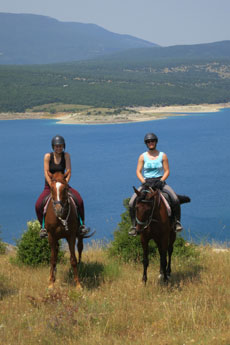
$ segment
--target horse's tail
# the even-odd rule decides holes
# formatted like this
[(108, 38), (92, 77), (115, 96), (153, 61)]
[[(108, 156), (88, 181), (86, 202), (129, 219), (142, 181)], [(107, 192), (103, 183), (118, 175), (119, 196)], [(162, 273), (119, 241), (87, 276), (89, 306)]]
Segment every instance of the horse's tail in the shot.
[(179, 200), (180, 204), (188, 203), (192, 201), (191, 200), (190, 197), (189, 197), (185, 195), (178, 195), (177, 193), (177, 196)]

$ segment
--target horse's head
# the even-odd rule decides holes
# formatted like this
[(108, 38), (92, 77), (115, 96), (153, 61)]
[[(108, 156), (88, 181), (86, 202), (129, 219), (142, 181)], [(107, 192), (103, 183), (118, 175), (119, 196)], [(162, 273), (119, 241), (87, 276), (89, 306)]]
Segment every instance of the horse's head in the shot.
[(48, 174), (51, 179), (51, 191), (53, 203), (54, 210), (57, 217), (61, 217), (63, 213), (64, 209), (68, 202), (68, 184), (66, 180), (70, 172), (69, 170), (64, 174), (60, 173), (62, 172), (57, 172), (53, 174), (52, 175), (49, 171)]
[(152, 221), (156, 221), (153, 217), (157, 202), (159, 194), (160, 193), (156, 190), (155, 190), (150, 187), (149, 188), (145, 190), (139, 191), (134, 187), (133, 187), (135, 192), (137, 195), (136, 203), (135, 210), (136, 208), (136, 213), (137, 231), (140, 231), (148, 227)]

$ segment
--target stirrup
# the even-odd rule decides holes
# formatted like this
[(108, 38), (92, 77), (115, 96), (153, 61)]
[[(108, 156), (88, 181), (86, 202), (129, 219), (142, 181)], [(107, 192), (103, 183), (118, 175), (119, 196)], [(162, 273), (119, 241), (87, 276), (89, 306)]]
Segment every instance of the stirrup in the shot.
[(137, 230), (135, 226), (133, 226), (129, 229), (131, 230), (128, 232), (129, 235), (134, 237), (137, 236)]
[(179, 220), (177, 220), (175, 226), (175, 232), (179, 232), (183, 230), (183, 228)]
[(39, 238), (44, 238), (48, 237), (48, 234), (46, 229), (45, 228), (41, 228), (39, 236), (41, 237)]

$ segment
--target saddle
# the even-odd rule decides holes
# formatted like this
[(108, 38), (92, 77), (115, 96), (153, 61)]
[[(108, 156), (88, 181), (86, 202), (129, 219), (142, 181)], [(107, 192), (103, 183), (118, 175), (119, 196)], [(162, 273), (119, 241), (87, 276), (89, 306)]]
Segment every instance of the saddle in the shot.
[[(169, 218), (170, 217), (172, 216), (173, 204), (169, 194), (167, 192), (160, 190), (159, 189), (160, 195), (160, 197), (164, 203), (166, 207)], [(156, 182), (160, 179), (156, 178), (151, 178), (153, 179), (148, 179), (148, 183), (147, 181), (144, 186), (147, 187), (148, 190), (149, 186), (151, 188), (156, 188)]]
[[(160, 190), (160, 194), (161, 198), (165, 205), (168, 213), (168, 216), (171, 217), (173, 216), (174, 205), (172, 200), (169, 194), (165, 191)], [(181, 195), (177, 194), (178, 199), (180, 204), (187, 203), (188, 203), (192, 200), (187, 196), (185, 195)], [(151, 187), (152, 188), (156, 188), (155, 185), (156, 185), (156, 181), (158, 181), (158, 179), (152, 178), (154, 179), (149, 179), (149, 181), (145, 184), (147, 188)]]

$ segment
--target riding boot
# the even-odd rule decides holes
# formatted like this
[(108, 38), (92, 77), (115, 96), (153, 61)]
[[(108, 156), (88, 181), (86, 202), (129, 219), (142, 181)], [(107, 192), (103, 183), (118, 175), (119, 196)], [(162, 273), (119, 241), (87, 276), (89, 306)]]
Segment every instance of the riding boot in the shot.
[(173, 207), (174, 221), (175, 219), (174, 224), (175, 224), (174, 227), (175, 232), (179, 232), (183, 230), (183, 226), (182, 226), (180, 221), (181, 215), (181, 211), (180, 204), (178, 203), (176, 203)]
[(39, 234), (40, 238), (44, 238), (48, 237), (48, 234), (46, 228), (41, 228), (40, 233)]
[(85, 235), (89, 233), (90, 231), (90, 227), (86, 227), (86, 225), (84, 223), (80, 214), (78, 214), (78, 218), (80, 223), (79, 232), (80, 230), (80, 235), (84, 236)]
[(86, 227), (86, 225), (85, 224), (81, 224), (79, 228), (80, 231), (80, 235), (85, 235), (89, 233), (90, 231), (90, 227)]
[(175, 219), (176, 223), (175, 221), (175, 232), (179, 232), (183, 230), (183, 226), (182, 226), (180, 221), (177, 219)]
[(136, 224), (135, 213), (135, 207), (134, 205), (131, 207), (129, 207), (129, 212), (131, 220), (132, 226), (131, 225), (129, 232), (127, 233), (131, 236), (134, 236), (134, 238), (137, 234)]
[[(79, 231), (80, 231), (80, 235), (83, 236), (84, 236), (90, 232), (90, 227), (86, 227), (86, 226), (83, 221), (84, 214), (80, 214), (81, 209), (78, 203), (78, 201), (75, 195), (71, 192), (70, 194), (74, 201), (76, 206), (76, 214), (78, 221), (79, 219), (80, 224)], [(84, 212), (83, 210), (82, 212)]]
[(40, 232), (39, 234), (40, 238), (44, 238), (48, 237), (48, 235), (47, 231), (45, 227), (45, 216), (43, 216), (43, 219)]

